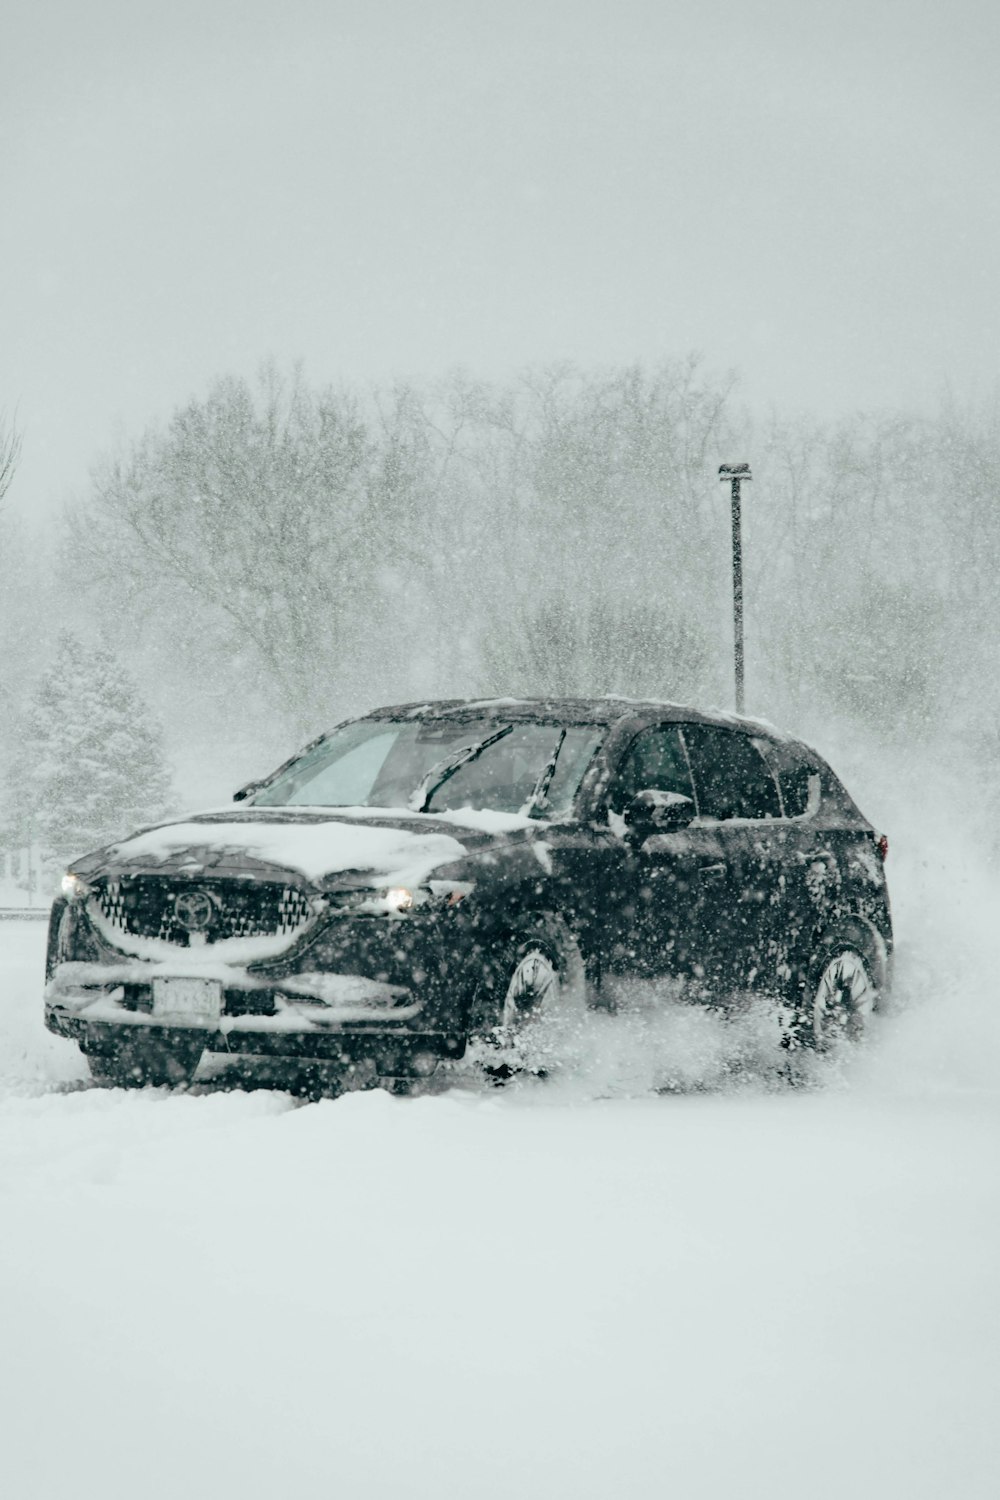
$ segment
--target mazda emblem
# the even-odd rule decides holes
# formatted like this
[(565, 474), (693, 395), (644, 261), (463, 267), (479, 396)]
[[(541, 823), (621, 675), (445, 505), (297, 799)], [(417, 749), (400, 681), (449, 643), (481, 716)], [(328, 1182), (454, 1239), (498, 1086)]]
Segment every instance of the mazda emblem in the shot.
[(212, 895), (204, 890), (196, 889), (179, 893), (174, 900), (174, 917), (179, 926), (190, 932), (205, 932), (212, 923), (216, 910), (216, 902)]

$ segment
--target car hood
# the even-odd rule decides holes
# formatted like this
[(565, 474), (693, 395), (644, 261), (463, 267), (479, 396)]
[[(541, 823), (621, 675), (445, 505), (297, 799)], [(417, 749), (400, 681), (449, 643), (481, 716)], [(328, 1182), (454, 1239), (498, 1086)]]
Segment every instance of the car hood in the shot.
[(539, 834), (546, 825), (520, 816), (474, 811), (436, 815), (362, 809), (245, 808), (201, 813), (148, 828), (74, 862), (73, 871), (86, 880), (112, 875), (158, 874), (193, 877), (206, 876), (269, 879), (290, 877), (319, 887), (347, 883), (418, 886), (436, 870), (490, 846)]

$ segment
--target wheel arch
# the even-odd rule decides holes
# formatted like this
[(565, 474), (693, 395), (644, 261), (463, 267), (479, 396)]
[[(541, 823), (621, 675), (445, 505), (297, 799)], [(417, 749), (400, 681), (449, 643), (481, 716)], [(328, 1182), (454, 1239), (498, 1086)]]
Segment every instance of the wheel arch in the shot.
[(807, 966), (802, 976), (804, 988), (816, 981), (824, 965), (840, 947), (855, 948), (869, 964), (879, 999), (876, 1007), (881, 1009), (889, 995), (891, 975), (891, 952), (888, 942), (875, 923), (859, 912), (837, 917), (822, 926), (814, 940)]
[(476, 977), (470, 985), (465, 998), (464, 1017), (467, 1036), (482, 1024), (495, 1006), (498, 990), (502, 986), (511, 956), (519, 944), (536, 939), (546, 945), (554, 955), (561, 970), (578, 963), (582, 977), (584, 961), (577, 932), (564, 914), (546, 907), (525, 907), (508, 912), (491, 927), (481, 944), (481, 960)]

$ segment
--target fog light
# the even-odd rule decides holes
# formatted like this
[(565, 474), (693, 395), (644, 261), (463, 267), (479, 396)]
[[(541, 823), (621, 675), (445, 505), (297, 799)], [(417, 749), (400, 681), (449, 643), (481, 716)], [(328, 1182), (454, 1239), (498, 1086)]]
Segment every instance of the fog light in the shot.
[(401, 887), (393, 887), (386, 890), (383, 898), (389, 909), (397, 911), (411, 910), (414, 903), (413, 893), (407, 888)]

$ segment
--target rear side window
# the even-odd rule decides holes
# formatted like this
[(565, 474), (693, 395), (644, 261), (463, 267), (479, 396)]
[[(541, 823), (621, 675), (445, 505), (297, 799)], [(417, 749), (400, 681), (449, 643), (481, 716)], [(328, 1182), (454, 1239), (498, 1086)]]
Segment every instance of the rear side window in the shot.
[(817, 805), (819, 800), (819, 775), (806, 764), (781, 769), (777, 774), (786, 816), (792, 818), (803, 817), (809, 808), (811, 798)]
[(797, 818), (816, 811), (819, 805), (821, 790), (820, 768), (817, 762), (805, 753), (801, 747), (790, 743), (768, 743), (765, 754), (777, 777), (786, 817)]
[(777, 785), (767, 764), (751, 739), (741, 732), (708, 725), (684, 724), (683, 731), (696, 787), (699, 813), (703, 817), (725, 820), (737, 818), (756, 819), (780, 818), (781, 808)]
[(845, 821), (849, 826), (863, 826), (865, 821), (845, 788), (824, 760), (806, 746), (790, 741), (767, 741), (763, 750), (779, 782), (786, 816), (791, 818), (816, 815), (821, 812), (825, 820)]

